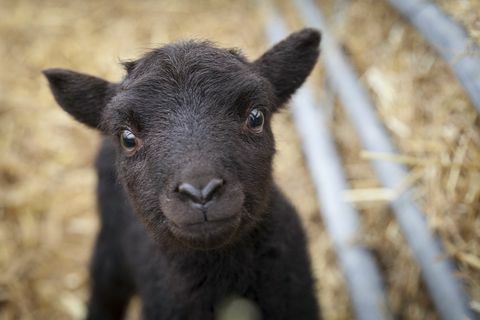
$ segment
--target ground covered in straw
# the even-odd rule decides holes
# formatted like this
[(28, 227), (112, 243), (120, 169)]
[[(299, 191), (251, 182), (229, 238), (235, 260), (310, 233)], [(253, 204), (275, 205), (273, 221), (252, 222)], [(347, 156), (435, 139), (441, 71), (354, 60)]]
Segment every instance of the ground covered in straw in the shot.
[[(94, 198), (95, 176), (91, 166), (99, 139), (96, 133), (74, 122), (56, 106), (40, 73), (43, 68), (57, 66), (79, 70), (115, 80), (123, 76), (118, 61), (138, 56), (148, 48), (182, 38), (208, 38), (225, 47), (240, 46), (251, 59), (266, 49), (263, 30), (266, 11), (254, 1), (230, 2), (217, 0), (183, 1), (116, 1), (49, 1), (3, 0), (0, 15), (1, 56), (0, 91), (0, 319), (81, 319), (84, 315), (88, 283), (87, 264), (97, 227)], [(459, 264), (458, 276), (465, 281), (474, 307), (480, 308), (480, 137), (478, 116), (448, 67), (413, 29), (383, 1), (358, 0), (354, 1), (321, 2), (335, 31), (378, 107), (378, 111), (403, 156), (388, 160), (405, 162), (412, 170), (407, 182), (417, 188), (416, 199), (427, 215), (432, 229), (442, 237), (448, 254)], [(390, 214), (384, 192), (374, 177), (367, 158), (380, 155), (365, 155), (339, 104), (334, 102), (331, 107), (331, 125), (339, 146), (352, 189), (347, 195), (362, 212), (366, 242), (375, 254), (384, 274), (390, 304), (395, 314), (406, 319), (433, 319), (437, 317), (420, 279), (420, 275), (398, 227)], [(275, 164), (275, 176), (300, 211), (309, 234), (314, 267), (318, 281), (318, 296), (326, 319), (349, 319), (351, 315), (347, 292), (319, 214), (312, 185), (303, 163), (302, 151), (287, 110), (276, 117), (274, 125), (277, 136), (278, 155)], [(442, 6), (467, 28), (476, 42), (480, 33), (479, 7), (473, 0), (442, 2)], [(328, 86), (324, 85), (322, 69), (318, 66), (312, 79), (318, 90), (319, 100), (328, 101)], [(303, 26), (286, 0), (281, 4), (291, 26), (297, 28)]]

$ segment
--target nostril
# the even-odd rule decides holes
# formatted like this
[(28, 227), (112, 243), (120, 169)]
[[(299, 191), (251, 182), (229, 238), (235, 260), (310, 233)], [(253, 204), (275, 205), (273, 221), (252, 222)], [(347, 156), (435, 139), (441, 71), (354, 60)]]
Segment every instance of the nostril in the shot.
[(214, 178), (209, 181), (201, 190), (193, 185), (189, 183), (181, 183), (178, 187), (176, 191), (183, 195), (191, 201), (196, 204), (204, 205), (208, 202), (212, 200), (213, 197), (220, 187), (224, 185), (224, 180), (218, 178)]
[(198, 203), (202, 203), (203, 201), (202, 192), (198, 189), (192, 185), (188, 183), (181, 183), (178, 188), (178, 192), (186, 196), (191, 200), (194, 202)]
[(224, 184), (224, 179), (215, 178), (211, 180), (210, 180), (206, 186), (202, 189), (201, 194), (203, 198), (204, 201), (206, 202), (210, 201), (217, 190)]

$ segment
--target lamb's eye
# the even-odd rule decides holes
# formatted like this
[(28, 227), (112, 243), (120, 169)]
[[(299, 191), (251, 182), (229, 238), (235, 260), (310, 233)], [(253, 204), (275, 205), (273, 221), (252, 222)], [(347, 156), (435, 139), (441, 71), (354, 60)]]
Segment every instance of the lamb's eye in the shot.
[(246, 124), (249, 129), (257, 133), (259, 133), (262, 131), (264, 123), (264, 115), (262, 111), (257, 108), (253, 108), (250, 112), (247, 119)]
[(122, 146), (128, 153), (133, 154), (140, 147), (141, 141), (129, 130), (123, 130), (120, 135), (120, 142)]

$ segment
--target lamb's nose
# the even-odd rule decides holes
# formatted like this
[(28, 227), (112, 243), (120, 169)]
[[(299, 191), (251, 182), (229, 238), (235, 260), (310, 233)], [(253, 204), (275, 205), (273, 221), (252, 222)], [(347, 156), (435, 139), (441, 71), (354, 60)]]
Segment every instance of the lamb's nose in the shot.
[(195, 203), (200, 204), (205, 204), (210, 201), (211, 201), (214, 195), (220, 188), (223, 185), (224, 181), (218, 178), (214, 178), (209, 181), (201, 190), (189, 183), (181, 183), (178, 188), (178, 192), (186, 196), (190, 200)]

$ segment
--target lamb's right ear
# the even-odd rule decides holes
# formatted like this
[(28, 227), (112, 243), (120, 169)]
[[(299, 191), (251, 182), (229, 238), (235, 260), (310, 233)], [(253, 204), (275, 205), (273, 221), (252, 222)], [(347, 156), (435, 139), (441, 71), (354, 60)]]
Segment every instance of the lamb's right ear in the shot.
[(310, 28), (306, 28), (292, 34), (282, 41), (275, 45), (254, 62), (256, 69), (272, 84), (278, 103), (277, 107), (284, 104), (291, 96), (303, 83), (312, 70), (319, 56), (319, 46), (321, 39), (321, 34), (318, 30)]
[(42, 72), (49, 81), (50, 88), (57, 102), (64, 110), (70, 114), (77, 120), (91, 127), (95, 128), (99, 127), (102, 112), (109, 99), (113, 95), (114, 89), (114, 84), (99, 78), (92, 76), (63, 69), (47, 69)]

